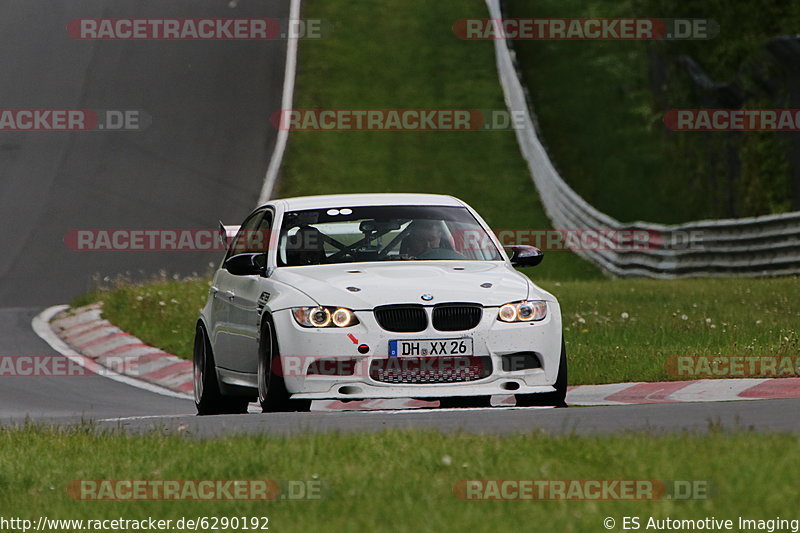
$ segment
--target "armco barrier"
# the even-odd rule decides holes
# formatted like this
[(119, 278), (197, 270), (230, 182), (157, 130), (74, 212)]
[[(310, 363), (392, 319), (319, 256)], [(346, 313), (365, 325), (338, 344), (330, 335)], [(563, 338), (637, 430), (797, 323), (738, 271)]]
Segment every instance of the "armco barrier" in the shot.
[[(519, 73), (510, 40), (498, 39), (494, 41), (498, 72), (509, 111), (523, 115), (521, 127), (516, 128), (517, 139), (549, 218), (555, 229), (594, 228), (646, 230), (661, 235), (666, 243), (680, 241), (683, 235), (693, 235), (698, 239), (693, 246), (665, 246), (633, 251), (619, 250), (593, 250), (575, 251), (581, 256), (593, 262), (610, 275), (621, 277), (644, 277), (659, 278), (740, 276), (749, 277), (790, 275), (800, 273), (800, 212), (747, 218), (698, 221), (675, 225), (664, 225), (641, 222), (625, 224), (597, 210), (576, 193), (558, 174), (537, 134), (533, 117)], [(492, 20), (502, 18), (501, 0), (486, 0)]]

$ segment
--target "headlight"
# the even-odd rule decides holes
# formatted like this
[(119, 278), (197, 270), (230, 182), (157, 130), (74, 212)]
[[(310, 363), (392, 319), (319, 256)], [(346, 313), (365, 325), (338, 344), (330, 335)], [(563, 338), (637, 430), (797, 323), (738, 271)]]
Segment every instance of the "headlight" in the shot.
[(509, 323), (514, 322), (524, 322), (539, 321), (545, 318), (547, 313), (547, 306), (545, 301), (538, 300), (534, 301), (525, 301), (509, 303), (502, 305), (498, 312), (498, 320)]
[(332, 307), (320, 307), (311, 307), (293, 308), (292, 313), (298, 324), (304, 327), (313, 327), (317, 328), (336, 327), (342, 328), (351, 326), (360, 323), (351, 309)]
[(351, 310), (344, 308), (337, 308), (332, 314), (332, 321), (335, 326), (340, 327), (346, 327), (351, 325), (357, 322), (354, 314)]

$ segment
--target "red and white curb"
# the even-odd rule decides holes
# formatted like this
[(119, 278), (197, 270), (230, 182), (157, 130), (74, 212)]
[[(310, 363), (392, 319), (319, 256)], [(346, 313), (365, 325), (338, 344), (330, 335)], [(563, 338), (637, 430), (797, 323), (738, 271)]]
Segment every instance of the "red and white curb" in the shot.
[[(33, 329), (56, 350), (96, 373), (100, 368), (104, 376), (162, 394), (188, 399), (192, 398), (192, 363), (144, 343), (101, 317), (102, 305), (98, 303), (74, 309), (64, 305), (48, 308), (33, 320)], [(577, 406), (729, 401), (763, 399), (800, 398), (800, 378), (774, 378), (770, 379), (714, 379), (647, 383), (643, 382), (572, 386), (568, 389), (567, 404)], [(313, 401), (312, 410), (385, 410), (431, 408), (438, 406), (438, 402), (425, 401), (405, 398), (342, 401)], [(509, 407), (515, 404), (513, 396), (493, 396), (491, 405)], [(254, 405), (251, 411), (258, 411)]]
[(612, 405), (693, 402), (713, 402), (743, 400), (800, 398), (800, 378), (769, 378), (763, 379), (742, 378), (738, 379), (709, 379), (684, 381), (625, 383), (598, 385), (581, 385), (568, 388), (567, 403), (571, 405)]
[(97, 303), (74, 309), (65, 309), (53, 316), (49, 325), (62, 341), (78, 353), (102, 366), (104, 370), (110, 369), (117, 373), (141, 380), (186, 395), (192, 394), (193, 380), (192, 363), (148, 345), (101, 317), (102, 303)]
[[(135, 343), (144, 344), (137, 339), (123, 332), (109, 323), (113, 331), (108, 329), (109, 339), (103, 339), (99, 336), (90, 340), (82, 339), (86, 346), (74, 346), (67, 343), (64, 338), (74, 339), (76, 333), (90, 334), (90, 329), (95, 328), (100, 331), (105, 325), (97, 306), (89, 306), (71, 311), (68, 305), (58, 305), (46, 309), (32, 319), (32, 330), (56, 351), (76, 364), (88, 370), (113, 380), (163, 395), (185, 399), (192, 398), (187, 392), (164, 386), (156, 381), (146, 381), (140, 378), (137, 372), (125, 372), (125, 369), (137, 368), (132, 363), (135, 354), (127, 354), (123, 356), (114, 356), (101, 351), (104, 341), (114, 339), (114, 347), (108, 350), (124, 351), (123, 344), (118, 344), (122, 338), (135, 339)], [(123, 361), (129, 357), (129, 366), (116, 364), (119, 361)], [(160, 350), (150, 349), (166, 356), (179, 359)], [(109, 367), (104, 364), (110, 361), (114, 357), (114, 364)], [(60, 321), (58, 326), (53, 325), (56, 320)], [(96, 354), (90, 357), (89, 352)], [(68, 330), (71, 335), (64, 334)]]

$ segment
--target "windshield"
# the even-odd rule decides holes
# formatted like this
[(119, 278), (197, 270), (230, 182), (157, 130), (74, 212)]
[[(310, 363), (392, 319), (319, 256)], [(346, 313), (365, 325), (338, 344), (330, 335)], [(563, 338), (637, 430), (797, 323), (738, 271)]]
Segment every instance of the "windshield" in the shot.
[(282, 266), (296, 266), (354, 262), (436, 260), (463, 260), (496, 261), (502, 259), (499, 251), (487, 233), (467, 209), (462, 207), (426, 206), (365, 206), (318, 209), (287, 212), (283, 218), (279, 244), (278, 263)]

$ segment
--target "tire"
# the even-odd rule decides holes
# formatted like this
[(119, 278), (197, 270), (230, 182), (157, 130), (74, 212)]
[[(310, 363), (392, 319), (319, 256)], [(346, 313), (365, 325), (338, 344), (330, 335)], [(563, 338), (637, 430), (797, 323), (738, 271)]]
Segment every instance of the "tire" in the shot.
[(210, 342), (203, 326), (197, 324), (194, 344), (193, 367), (194, 397), (198, 415), (231, 414), (242, 414), (247, 413), (248, 400), (244, 398), (221, 395)]
[(439, 399), (439, 408), (474, 408), (491, 407), (491, 396), (471, 396), (467, 397), (447, 397)]
[(292, 400), (286, 388), (281, 369), (277, 339), (274, 326), (271, 317), (266, 316), (262, 324), (259, 348), (258, 373), (258, 399), (264, 413), (271, 412), (296, 412), (309, 411), (311, 404), (311, 400)]
[(555, 385), (553, 385), (556, 391), (547, 393), (516, 394), (516, 405), (521, 407), (544, 406), (567, 407), (566, 398), (568, 379), (568, 370), (567, 357), (564, 340), (562, 336), (562, 344), (559, 368)]

